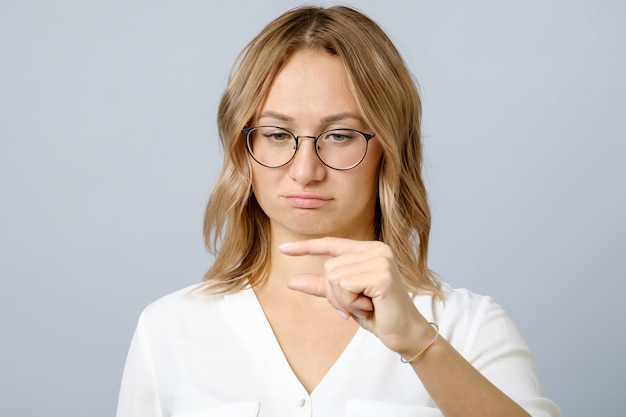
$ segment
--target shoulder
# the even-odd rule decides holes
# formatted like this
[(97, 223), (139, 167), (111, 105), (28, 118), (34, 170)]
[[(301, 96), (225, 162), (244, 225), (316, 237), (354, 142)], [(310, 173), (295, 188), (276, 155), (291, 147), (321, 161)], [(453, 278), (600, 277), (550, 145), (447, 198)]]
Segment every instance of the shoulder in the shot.
[(438, 324), (445, 338), (462, 353), (467, 354), (485, 341), (500, 342), (525, 347), (526, 343), (518, 328), (506, 310), (491, 297), (479, 294), (463, 288), (453, 288), (447, 284), (442, 284), (443, 299), (433, 297), (419, 296), (414, 297), (416, 305), (427, 319)]
[(491, 296), (479, 294), (465, 288), (454, 288), (447, 284), (442, 284), (442, 290), (445, 297), (441, 300), (436, 300), (434, 307), (443, 313), (450, 314), (462, 314), (464, 317), (468, 315), (476, 318), (480, 317), (489, 311), (496, 311), (494, 310), (504, 311), (502, 308)]
[(158, 298), (147, 306), (142, 314), (147, 315), (157, 314), (174, 309), (203, 305), (215, 301), (221, 297), (217, 295), (213, 295), (203, 292), (201, 282), (175, 291)]
[(457, 320), (463, 317), (475, 319), (487, 310), (502, 308), (490, 297), (485, 295), (481, 295), (464, 288), (454, 288), (444, 282), (441, 286), (441, 290), (443, 294), (442, 298), (435, 297), (428, 295), (414, 295), (414, 302), (421, 311), (427, 311), (438, 318), (446, 317), (453, 318)]
[(138, 327), (153, 331), (158, 330), (159, 333), (181, 327), (186, 322), (188, 326), (200, 321), (206, 321), (219, 322), (220, 318), (224, 315), (222, 306), (227, 296), (220, 294), (212, 294), (205, 291), (202, 283), (186, 287), (161, 297), (148, 305), (142, 312), (139, 318)]

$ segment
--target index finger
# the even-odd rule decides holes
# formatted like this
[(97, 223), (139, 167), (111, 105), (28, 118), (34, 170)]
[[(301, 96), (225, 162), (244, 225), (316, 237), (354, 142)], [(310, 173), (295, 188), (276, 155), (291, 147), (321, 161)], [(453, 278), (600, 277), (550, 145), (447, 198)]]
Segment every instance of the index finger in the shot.
[(366, 242), (332, 237), (318, 238), (281, 244), (278, 248), (284, 254), (293, 256), (312, 255), (330, 256), (334, 257), (357, 251)]

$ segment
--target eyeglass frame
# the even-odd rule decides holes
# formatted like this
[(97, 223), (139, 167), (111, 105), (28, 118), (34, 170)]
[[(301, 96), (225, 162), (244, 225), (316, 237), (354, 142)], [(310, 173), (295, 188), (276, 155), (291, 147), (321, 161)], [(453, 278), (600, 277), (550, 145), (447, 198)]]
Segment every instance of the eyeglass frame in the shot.
[[(300, 142), (299, 138), (308, 138), (314, 140), (313, 144), (316, 155), (323, 164), (329, 168), (339, 171), (346, 171), (355, 168), (365, 159), (369, 146), (369, 141), (377, 136), (374, 132), (370, 133), (366, 133), (356, 129), (346, 128), (335, 128), (324, 131), (317, 136), (303, 135), (296, 135), (288, 129), (279, 126), (267, 125), (259, 125), (241, 129), (241, 133), (246, 137), (246, 147), (250, 155), (256, 162), (265, 167), (270, 168), (278, 168), (283, 167), (293, 161), (299, 149)], [(337, 168), (330, 165), (322, 159), (319, 153), (317, 145), (318, 140), (324, 135), (334, 131), (352, 131), (360, 134), (365, 138), (366, 142), (365, 150), (360, 160), (346, 168)], [(267, 165), (257, 159), (251, 149), (249, 133), (258, 128), (275, 128), (280, 129), (290, 134), (294, 139), (296, 143), (295, 149), (293, 154), (289, 160), (282, 164), (277, 166)]]

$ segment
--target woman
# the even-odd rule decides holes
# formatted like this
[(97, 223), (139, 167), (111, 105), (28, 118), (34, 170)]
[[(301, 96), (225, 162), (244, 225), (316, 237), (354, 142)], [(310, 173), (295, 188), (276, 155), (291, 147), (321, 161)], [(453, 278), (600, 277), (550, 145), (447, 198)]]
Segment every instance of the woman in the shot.
[(268, 25), (243, 51), (220, 105), (218, 121), (224, 152), (224, 165), (205, 212), (205, 238), (216, 259), (203, 284), (171, 294), (152, 304), (142, 314), (129, 352), (120, 395), (118, 416), (390, 416), (559, 416), (558, 408), (543, 396), (530, 351), (509, 316), (490, 299), (440, 284), (426, 266), (430, 216), (421, 170), (420, 105), (417, 89), (399, 54), (379, 26), (360, 13), (347, 7), (304, 7), (287, 12)]

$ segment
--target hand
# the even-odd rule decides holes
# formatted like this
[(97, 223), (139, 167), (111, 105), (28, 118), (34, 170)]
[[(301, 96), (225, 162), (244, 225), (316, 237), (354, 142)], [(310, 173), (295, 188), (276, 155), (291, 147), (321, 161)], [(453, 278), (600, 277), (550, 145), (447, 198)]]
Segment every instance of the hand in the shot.
[(324, 264), (324, 275), (310, 274), (302, 274), (291, 277), (288, 282), (288, 288), (326, 299), (344, 317), (351, 315), (361, 326), (375, 334), (387, 347), (401, 354), (415, 350), (415, 340), (421, 340), (425, 331), (431, 331), (429, 324), (417, 310), (407, 292), (390, 247), (381, 242), (373, 241), (358, 241), (328, 237), (284, 244), (278, 248), (285, 254), (292, 256), (312, 255), (317, 256), (331, 256)]

